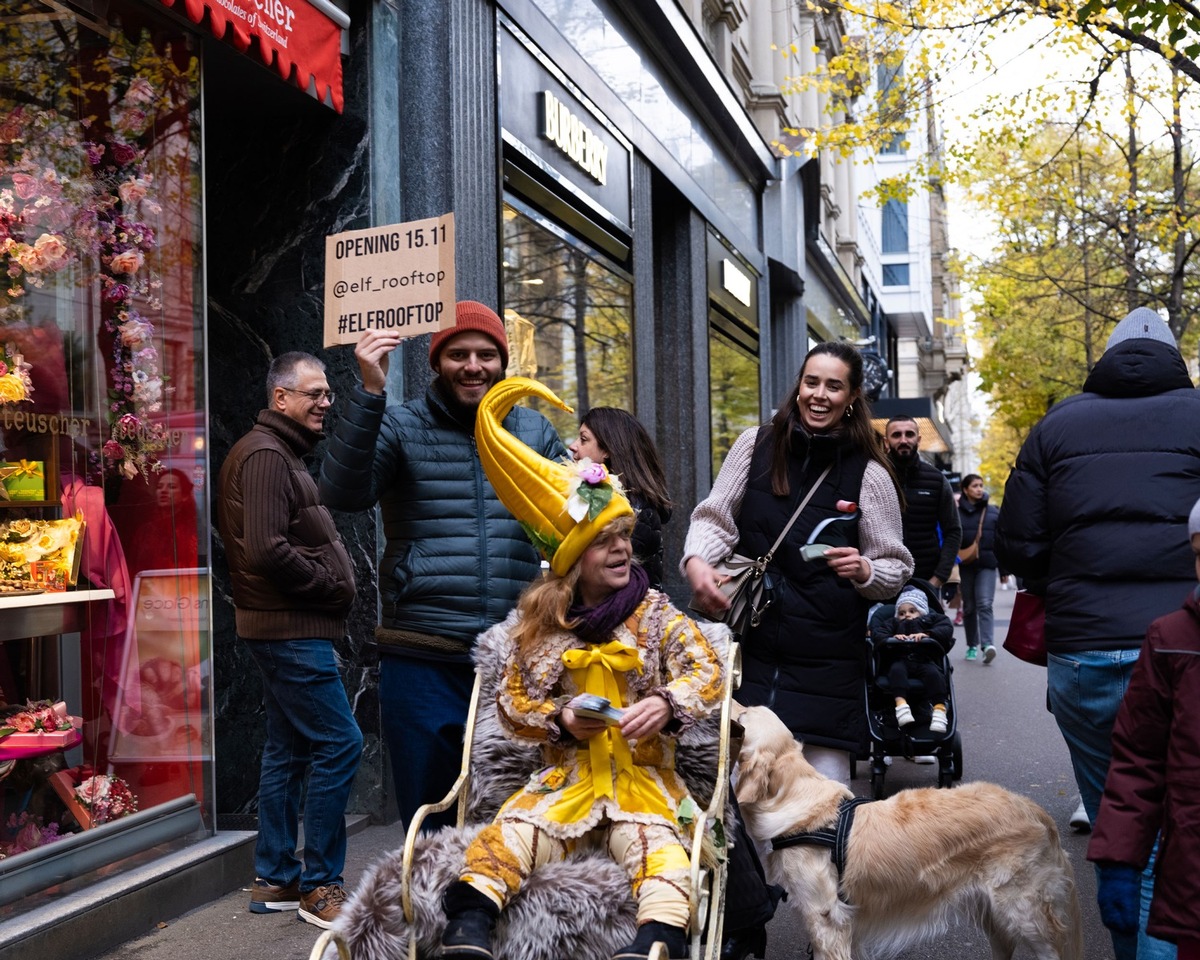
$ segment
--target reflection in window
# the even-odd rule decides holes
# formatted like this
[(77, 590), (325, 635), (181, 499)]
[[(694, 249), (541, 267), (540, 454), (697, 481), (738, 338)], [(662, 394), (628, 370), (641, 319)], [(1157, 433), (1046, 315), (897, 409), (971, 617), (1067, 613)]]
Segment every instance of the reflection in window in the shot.
[(906, 263), (882, 264), (882, 282), (885, 287), (892, 286), (910, 286), (910, 264)]
[[(49, 791), (45, 778), (30, 780), (40, 828), (64, 834), (93, 826), (100, 816), (82, 816), (69, 787), (86, 783), (90, 771), (120, 778), (143, 810), (192, 794), (212, 810), (206, 587), (200, 574), (208, 544), (204, 422), (203, 290), (201, 285), (200, 66), (196, 40), (118, 2), (97, 6), (101, 20), (74, 17), (64, 5), (25, 0), (0, 2), (0, 263), (0, 348), (18, 369), (23, 385), (0, 405), (0, 461), (26, 461), (25, 469), (41, 476), (40, 496), (31, 503), (1, 503), (0, 521), (12, 525), (80, 517), (85, 524), (70, 585), (113, 593), (82, 608), (75, 650), (43, 639), (35, 646), (61, 658), (62, 671), (34, 670), (24, 638), (6, 638), (0, 658), (6, 700), (61, 700), (70, 715), (81, 718), (78, 747), (64, 751), (62, 793)], [(35, 574), (26, 555), (0, 550), (0, 578), (12, 584)], [(152, 573), (162, 606), (138, 607)], [(0, 802), (13, 801), (12, 783), (0, 783)]]
[[(633, 371), (631, 341), (632, 319), (632, 287), (629, 280), (589, 248), (507, 202), (504, 207), (503, 296), (505, 322), (511, 345), (508, 375), (530, 376), (546, 384), (579, 414), (598, 404), (631, 409)], [(564, 438), (574, 438), (578, 425), (576, 416), (539, 405)]]
[(761, 412), (759, 397), (760, 364), (758, 358), (714, 328), (709, 337), (710, 366), (712, 471), (715, 477), (729, 450), (739, 435), (746, 430), (759, 425)]

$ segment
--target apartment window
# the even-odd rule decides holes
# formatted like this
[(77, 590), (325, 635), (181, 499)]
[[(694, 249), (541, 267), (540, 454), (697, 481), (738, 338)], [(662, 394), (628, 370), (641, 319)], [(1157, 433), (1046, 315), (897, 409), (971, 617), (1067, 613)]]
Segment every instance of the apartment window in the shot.
[(910, 286), (910, 263), (895, 263), (893, 264), (884, 264), (882, 268), (882, 282), (885, 287), (896, 286)]
[(897, 253), (905, 253), (909, 251), (908, 236), (908, 211), (906, 202), (895, 199), (886, 201), (882, 211), (882, 253), (886, 254)]

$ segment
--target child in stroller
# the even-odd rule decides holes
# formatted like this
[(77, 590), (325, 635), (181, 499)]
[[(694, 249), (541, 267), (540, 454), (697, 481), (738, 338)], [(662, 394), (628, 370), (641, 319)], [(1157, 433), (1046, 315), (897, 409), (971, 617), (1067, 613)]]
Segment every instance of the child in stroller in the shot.
[[(953, 626), (945, 616), (937, 589), (915, 578), (907, 584), (896, 605), (882, 603), (872, 611), (865, 641), (869, 650), (864, 687), (868, 720), (870, 772), (874, 798), (881, 799), (885, 795), (884, 782), (892, 756), (901, 756), (915, 759), (931, 757), (938, 763), (938, 787), (948, 787), (962, 777), (962, 741), (957, 731), (955, 698), (951, 678), (953, 668), (946, 654), (953, 645)], [(896, 618), (896, 607), (901, 599), (910, 602), (919, 615), (916, 619)], [(857, 776), (857, 756), (851, 762), (851, 777)], [(940, 704), (944, 708), (935, 714), (932, 707)]]
[(936, 610), (931, 610), (927, 595), (915, 586), (908, 586), (898, 596), (893, 615), (882, 619), (872, 630), (872, 639), (877, 648), (886, 648), (881, 664), (886, 670), (887, 689), (894, 694), (897, 727), (904, 728), (916, 721), (908, 701), (911, 680), (918, 682), (932, 705), (929, 732), (943, 735), (947, 730), (946, 704), (948, 684), (941, 662), (954, 644), (953, 626), (948, 617)]

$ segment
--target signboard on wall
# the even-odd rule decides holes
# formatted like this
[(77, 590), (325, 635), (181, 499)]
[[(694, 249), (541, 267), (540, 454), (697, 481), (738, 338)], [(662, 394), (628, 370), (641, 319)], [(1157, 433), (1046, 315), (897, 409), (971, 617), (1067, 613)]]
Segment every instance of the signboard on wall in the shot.
[(516, 151), (565, 193), (585, 201), (586, 206), (620, 229), (628, 233), (631, 222), (631, 144), (612, 124), (545, 55), (526, 38), (515, 34), (513, 26), (502, 20), (500, 35), (500, 67), (503, 81), (499, 86), (503, 139), (508, 149)]
[(326, 237), (324, 321), (326, 347), (357, 342), (367, 330), (386, 330), (406, 339), (455, 326), (455, 242), (454, 215), (450, 213), (439, 217), (336, 234)]

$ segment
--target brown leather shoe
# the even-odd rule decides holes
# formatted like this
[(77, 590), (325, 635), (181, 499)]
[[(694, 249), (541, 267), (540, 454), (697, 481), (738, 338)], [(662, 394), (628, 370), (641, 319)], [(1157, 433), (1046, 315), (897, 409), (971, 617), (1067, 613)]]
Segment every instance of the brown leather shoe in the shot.
[(340, 885), (328, 884), (300, 894), (300, 904), (297, 912), (300, 919), (327, 930), (337, 918), (347, 898), (345, 891)]

